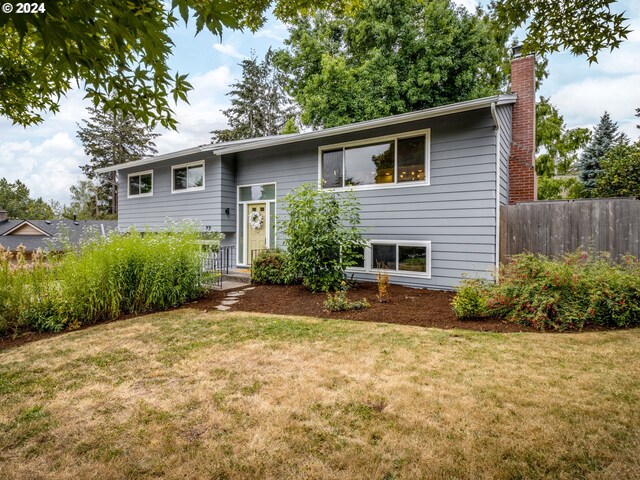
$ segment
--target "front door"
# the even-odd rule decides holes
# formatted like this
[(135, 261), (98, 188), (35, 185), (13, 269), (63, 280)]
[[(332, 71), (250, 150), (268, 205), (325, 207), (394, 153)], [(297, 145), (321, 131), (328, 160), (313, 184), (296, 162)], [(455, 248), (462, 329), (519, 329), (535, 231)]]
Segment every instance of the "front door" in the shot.
[(248, 264), (250, 265), (253, 259), (259, 250), (267, 248), (266, 240), (267, 224), (267, 207), (266, 203), (247, 204), (247, 218), (246, 218), (248, 250)]

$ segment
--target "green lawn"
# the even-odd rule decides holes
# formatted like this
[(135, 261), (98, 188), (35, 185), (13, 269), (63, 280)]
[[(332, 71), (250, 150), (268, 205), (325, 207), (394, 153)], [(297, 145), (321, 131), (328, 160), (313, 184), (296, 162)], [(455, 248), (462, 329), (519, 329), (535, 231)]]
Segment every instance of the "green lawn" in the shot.
[(634, 479), (640, 476), (640, 330), (570, 334), (496, 334), (433, 330), (391, 325), (237, 313), (208, 313), (185, 309), (102, 325), (0, 352), (0, 479), (64, 478), (252, 478), (382, 479), (405, 478), (555, 478), (587, 478)]

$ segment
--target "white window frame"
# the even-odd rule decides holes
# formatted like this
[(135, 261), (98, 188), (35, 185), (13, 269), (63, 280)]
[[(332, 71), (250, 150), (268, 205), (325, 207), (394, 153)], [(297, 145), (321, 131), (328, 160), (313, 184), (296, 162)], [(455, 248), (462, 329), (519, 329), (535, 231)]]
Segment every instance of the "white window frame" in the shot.
[[(431, 278), (431, 241), (390, 240), (376, 239), (367, 240), (364, 256), (364, 268), (360, 267), (348, 267), (347, 272), (376, 274), (379, 272), (386, 272), (391, 276)], [(399, 247), (426, 247), (426, 272), (420, 272), (400, 270), (398, 268)], [(396, 249), (396, 270), (374, 268), (372, 264), (372, 244), (387, 245), (395, 245)]]
[[(248, 266), (247, 257), (248, 253), (247, 242), (247, 230), (248, 226), (244, 224), (243, 235), (244, 242), (240, 246), (240, 223), (247, 215), (247, 205), (259, 203), (266, 203), (268, 211), (265, 219), (266, 237), (266, 241), (267, 245), (271, 245), (271, 207), (275, 216), (277, 216), (277, 182), (267, 182), (263, 183), (247, 184), (237, 186), (237, 205), (244, 205), (242, 219), (237, 208), (238, 214), (236, 220), (236, 266)], [(240, 201), (240, 188), (258, 186), (264, 186), (267, 185), (274, 185), (274, 198), (271, 200), (250, 200)], [(274, 231), (274, 242), (277, 242), (277, 222)], [(242, 250), (244, 262), (239, 262), (241, 248)], [(277, 243), (273, 244), (277, 247)]]
[[(318, 187), (322, 190), (322, 155), (326, 151), (343, 149), (342, 161), (343, 181), (344, 184), (345, 161), (346, 163), (345, 148), (364, 146), (393, 141), (395, 145), (394, 150), (394, 183), (389, 183), (347, 186), (338, 187), (324, 188), (327, 191), (337, 191), (364, 190), (390, 188), (401, 188), (421, 186), (430, 186), (430, 158), (431, 136), (431, 128), (418, 130), (393, 135), (376, 137), (355, 141), (326, 145), (318, 147)], [(421, 181), (414, 181), (398, 182), (398, 140), (420, 136), (425, 135), (425, 179)]]
[[(206, 169), (205, 160), (193, 162), (183, 164), (175, 165), (171, 166), (171, 176), (170, 180), (171, 184), (171, 193), (175, 194), (205, 190), (206, 178)], [(203, 185), (199, 187), (188, 187), (188, 185), (186, 189), (175, 189), (175, 184), (174, 171), (178, 169), (193, 167), (197, 167), (200, 166), (203, 168)], [(187, 179), (188, 177), (188, 170), (187, 172)]]
[[(148, 197), (153, 196), (154, 186), (154, 177), (153, 170), (147, 170), (145, 171), (135, 172), (128, 174), (127, 179), (127, 198), (133, 198)], [(131, 195), (130, 190), (130, 178), (132, 177), (145, 175), (147, 174), (151, 174), (151, 192), (147, 193), (143, 193), (135, 194)]]

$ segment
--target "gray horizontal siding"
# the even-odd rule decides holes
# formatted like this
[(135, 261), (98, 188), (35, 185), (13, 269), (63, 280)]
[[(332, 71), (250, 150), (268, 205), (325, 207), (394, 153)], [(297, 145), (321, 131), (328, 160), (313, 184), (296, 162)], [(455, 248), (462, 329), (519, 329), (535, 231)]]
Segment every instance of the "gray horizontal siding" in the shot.
[[(282, 204), (282, 198), (293, 189), (306, 182), (318, 182), (318, 146), (351, 141), (427, 128), (431, 128), (431, 185), (363, 190), (357, 192), (361, 207), (362, 225), (365, 237), (378, 240), (431, 241), (432, 253), (431, 278), (391, 276), (392, 282), (411, 286), (450, 289), (458, 285), (464, 274), (469, 278), (491, 278), (491, 272), (495, 264), (496, 220), (496, 142), (495, 127), (490, 111), (484, 110), (347, 135), (286, 147), (276, 147), (259, 151), (241, 153), (234, 156), (236, 163), (236, 178), (239, 185), (277, 182), (277, 208), (280, 217), (286, 217)], [(356, 277), (365, 280), (375, 281), (375, 274), (357, 273)], [(282, 236), (278, 235), (278, 245), (283, 246)]]
[[(151, 165), (153, 172), (153, 195), (149, 197), (127, 197), (128, 174), (147, 170), (146, 168), (126, 169), (121, 172), (119, 184), (120, 191), (118, 224), (120, 229), (125, 229), (131, 226), (141, 230), (162, 228), (168, 220), (172, 221), (195, 220), (204, 228), (208, 228), (214, 231), (234, 232), (235, 228), (235, 193), (230, 197), (229, 190), (235, 190), (235, 179), (226, 172), (223, 176), (220, 158), (208, 153), (201, 153), (174, 160), (168, 160)], [(205, 189), (201, 191), (171, 193), (171, 166), (205, 160)], [(232, 208), (232, 215), (228, 216), (224, 214), (224, 207), (221, 201), (224, 192), (227, 207)], [(225, 184), (223, 189), (223, 179)]]

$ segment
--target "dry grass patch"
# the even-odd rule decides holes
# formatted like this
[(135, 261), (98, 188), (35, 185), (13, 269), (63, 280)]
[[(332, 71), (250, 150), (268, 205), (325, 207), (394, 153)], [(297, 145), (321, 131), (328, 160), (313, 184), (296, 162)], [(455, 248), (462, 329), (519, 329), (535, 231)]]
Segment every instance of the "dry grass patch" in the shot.
[(402, 326), (237, 313), (207, 313), (183, 310), (140, 317), (73, 333), (0, 352), (0, 478), (344, 478), (604, 478), (619, 479), (640, 477), (640, 393), (638, 361), (640, 330), (562, 335), (524, 334), (496, 334), (432, 330)]

